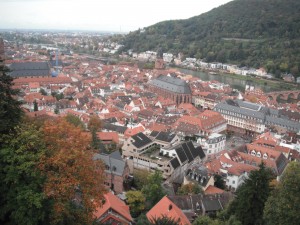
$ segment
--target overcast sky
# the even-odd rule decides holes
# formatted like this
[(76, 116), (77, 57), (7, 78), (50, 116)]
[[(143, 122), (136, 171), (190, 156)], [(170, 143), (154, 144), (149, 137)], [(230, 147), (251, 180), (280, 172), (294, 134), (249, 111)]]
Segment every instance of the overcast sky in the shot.
[(201, 14), (232, 0), (182, 0), (178, 1), (174, 0), (0, 0), (0, 29), (12, 28), (17, 29), (68, 29), (85, 30), (108, 31), (119, 31), (126, 32), (131, 31), (151, 25), (161, 21), (175, 19), (184, 19)]

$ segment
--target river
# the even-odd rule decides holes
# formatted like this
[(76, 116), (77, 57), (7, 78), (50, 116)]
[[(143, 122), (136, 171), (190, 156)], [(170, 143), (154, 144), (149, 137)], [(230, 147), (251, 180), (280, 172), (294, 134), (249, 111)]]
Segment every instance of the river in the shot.
[[(242, 79), (237, 78), (239, 77), (226, 76), (226, 74), (221, 75), (219, 74), (211, 74), (207, 72), (197, 71), (195, 71), (187, 69), (178, 68), (178, 71), (185, 74), (194, 76), (199, 78), (204, 81), (209, 81), (214, 80), (218, 81), (222, 83), (228, 84), (233, 88), (238, 90), (244, 92), (246, 84), (249, 81)], [(272, 82), (267, 80), (265, 82), (261, 82), (259, 79), (260, 82), (256, 82), (255, 79), (251, 78), (251, 82), (253, 83), (256, 88), (260, 88), (261, 89), (265, 92), (278, 91), (282, 90), (282, 89), (273, 85), (268, 85), (269, 82)]]

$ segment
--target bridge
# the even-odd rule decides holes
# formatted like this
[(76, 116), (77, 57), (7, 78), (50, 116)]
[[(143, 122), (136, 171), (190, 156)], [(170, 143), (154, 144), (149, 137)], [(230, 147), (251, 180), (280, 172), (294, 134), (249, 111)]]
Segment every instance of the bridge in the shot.
[(265, 93), (270, 100), (273, 100), (277, 101), (278, 99), (287, 100), (292, 99), (296, 100), (300, 100), (300, 90), (293, 90), (289, 91), (281, 91)]

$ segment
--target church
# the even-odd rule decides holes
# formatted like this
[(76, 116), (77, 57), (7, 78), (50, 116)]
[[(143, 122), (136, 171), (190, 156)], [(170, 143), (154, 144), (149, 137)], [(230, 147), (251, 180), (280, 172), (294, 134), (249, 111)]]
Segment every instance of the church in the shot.
[(170, 76), (159, 75), (158, 77), (152, 80), (148, 83), (149, 91), (150, 91), (166, 98), (172, 99), (176, 104), (187, 103), (191, 103), (192, 101), (192, 96), (190, 87), (188, 83), (187, 83), (183, 80), (182, 79)]

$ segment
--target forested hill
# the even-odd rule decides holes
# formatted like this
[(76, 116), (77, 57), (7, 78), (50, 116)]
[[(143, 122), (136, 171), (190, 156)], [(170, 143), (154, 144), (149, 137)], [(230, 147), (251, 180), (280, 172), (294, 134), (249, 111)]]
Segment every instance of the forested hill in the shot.
[(160, 48), (165, 52), (177, 53), (181, 52), (187, 57), (194, 57), (204, 59), (209, 62), (214, 61), (226, 63), (233, 63), (243, 66), (257, 67), (264, 66), (270, 73), (290, 72), (300, 77), (300, 0), (235, 0), (201, 15), (184, 20), (177, 20), (161, 22), (143, 29), (129, 33), (125, 38), (123, 42), (125, 46), (122, 50), (127, 50), (132, 49), (137, 52), (152, 50), (156, 51)]

